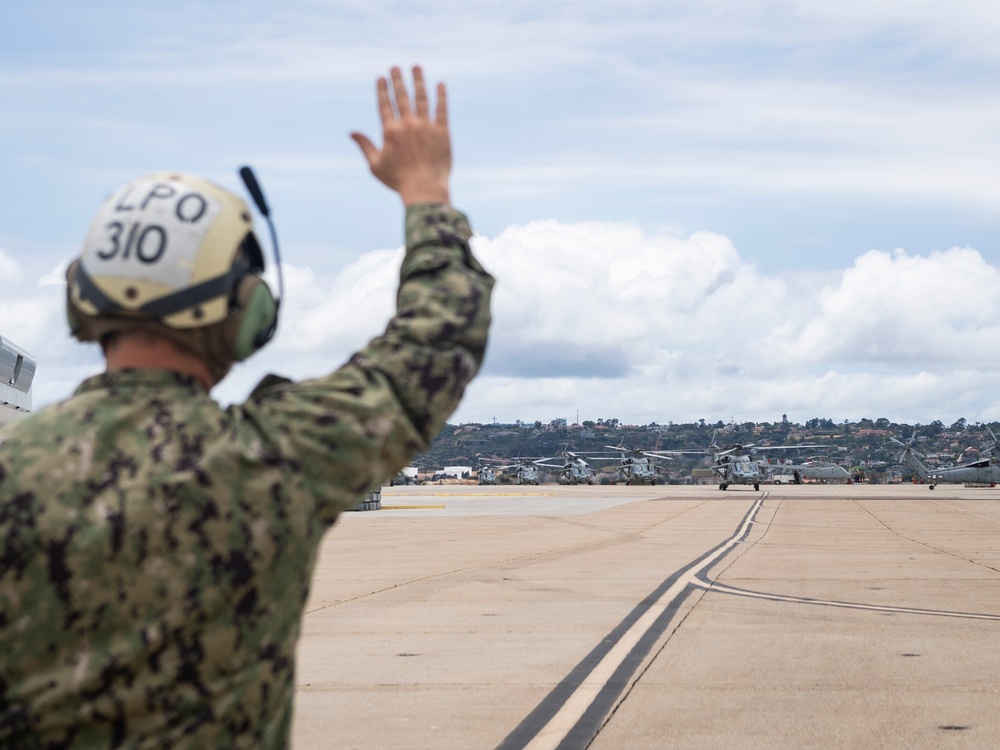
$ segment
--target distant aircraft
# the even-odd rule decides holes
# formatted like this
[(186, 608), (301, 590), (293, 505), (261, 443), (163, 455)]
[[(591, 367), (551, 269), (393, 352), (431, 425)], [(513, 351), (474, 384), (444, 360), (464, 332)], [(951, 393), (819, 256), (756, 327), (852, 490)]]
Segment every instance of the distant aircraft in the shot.
[[(621, 459), (618, 463), (618, 476), (625, 480), (625, 485), (638, 484), (644, 484), (648, 481), (650, 485), (656, 484), (656, 467), (649, 454), (642, 450), (623, 448), (619, 445), (616, 449), (621, 451)], [(606, 444), (605, 448), (616, 448)], [(654, 456), (654, 458), (665, 458), (665, 456)]]
[[(546, 458), (526, 458), (506, 459), (509, 462), (501, 465), (491, 465), (486, 462), (497, 464), (504, 459), (480, 459), (481, 463), (478, 474), (480, 484), (512, 483), (518, 485), (539, 485), (540, 481), (539, 467), (559, 469), (561, 476), (560, 482), (574, 484), (583, 482), (592, 483), (592, 471), (586, 461), (573, 452), (566, 451), (562, 456)], [(559, 464), (547, 463), (563, 457), (563, 463)]]
[(618, 446), (604, 446), (609, 449), (619, 453), (620, 458), (617, 468), (618, 475), (627, 485), (648, 483), (655, 486), (657, 473), (660, 469), (652, 461), (656, 459), (669, 459), (670, 456), (660, 455), (656, 452), (642, 449), (633, 449), (625, 448), (622, 441)]
[[(495, 467), (496, 471), (505, 472), (509, 470), (513, 470), (513, 483), (517, 485), (539, 485), (539, 475), (538, 468), (533, 459), (524, 459), (518, 458), (512, 463)], [(501, 474), (501, 479), (505, 478), (507, 474)]]
[[(769, 467), (766, 459), (753, 457), (755, 444), (732, 444), (724, 449), (716, 443), (717, 431), (712, 436), (711, 444), (705, 449), (670, 450), (652, 452), (660, 457), (668, 457), (672, 454), (695, 453), (708, 453), (712, 455), (713, 465), (707, 470), (719, 477), (719, 489), (725, 491), (730, 485), (752, 485), (755, 491), (759, 491), (760, 483), (768, 477)], [(757, 450), (766, 451), (803, 449), (828, 447), (819, 445), (803, 444), (802, 445), (760, 446)]]
[(418, 477), (418, 467), (406, 467), (393, 477), (389, 482), (389, 486), (405, 486), (419, 484)]
[(497, 477), (496, 473), (492, 467), (486, 464), (481, 464), (477, 471), (477, 476), (478, 484), (483, 485), (495, 485), (497, 482)]
[(801, 484), (803, 480), (812, 480), (824, 482), (846, 482), (851, 479), (851, 474), (846, 468), (829, 460), (813, 458), (806, 461), (801, 464), (768, 464), (768, 475), (773, 481), (777, 476), (786, 475), (791, 476), (794, 484)]
[[(542, 459), (534, 462), (536, 466), (557, 469), (560, 483), (573, 485), (580, 484), (593, 484), (593, 471), (588, 462), (575, 452), (564, 450), (561, 455)], [(561, 459), (562, 463), (546, 463)]]
[(997, 485), (1000, 481), (1000, 462), (997, 455), (1000, 450), (1000, 443), (993, 432), (987, 427), (995, 444), (990, 448), (992, 455), (990, 457), (959, 466), (930, 470), (920, 460), (924, 455), (914, 450), (913, 443), (916, 438), (916, 433), (905, 443), (894, 437), (889, 438), (904, 449), (898, 461), (912, 469), (920, 479), (927, 483), (931, 491), (937, 484), (948, 483), (963, 483)]
[(845, 482), (851, 479), (850, 471), (845, 467), (831, 461), (823, 459), (812, 459), (802, 464), (798, 470), (802, 479), (810, 479), (822, 481)]
[(737, 455), (737, 451), (747, 450), (750, 446), (735, 446), (725, 451), (716, 454), (715, 461), (711, 468), (720, 478), (719, 490), (726, 490), (732, 484), (753, 485), (754, 490), (759, 490), (760, 483), (767, 475), (768, 469), (766, 459), (753, 459), (750, 453), (745, 453)]

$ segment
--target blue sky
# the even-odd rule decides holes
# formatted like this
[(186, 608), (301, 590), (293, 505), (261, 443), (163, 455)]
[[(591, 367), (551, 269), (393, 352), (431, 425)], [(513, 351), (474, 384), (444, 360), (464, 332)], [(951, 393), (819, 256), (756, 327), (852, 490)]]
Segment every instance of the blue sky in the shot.
[(419, 64), (449, 87), (455, 154), (453, 196), (480, 235), (476, 245), (499, 280), (495, 331), (486, 367), (456, 419), (620, 418), (624, 421), (741, 420), (886, 417), (899, 421), (998, 420), (995, 375), (1000, 345), (996, 275), (1000, 263), (998, 35), (1000, 10), (985, 2), (640, 2), (287, 2), (232, 2), (155, 4), (40, 2), (0, 10), (0, 332), (39, 357), (36, 405), (67, 396), (79, 378), (101, 367), (96, 350), (70, 343), (61, 320), (59, 266), (73, 256), (102, 197), (135, 175), (163, 168), (196, 172), (236, 189), (236, 167), (253, 163), (272, 203), (291, 284), (279, 342), (241, 367), (216, 392), (221, 401), (238, 400), (262, 373), (277, 368), (301, 377), (328, 370), (379, 330), (389, 312), (402, 223), (397, 199), (371, 178), (347, 133), (356, 129), (378, 137), (373, 80), (392, 64)]

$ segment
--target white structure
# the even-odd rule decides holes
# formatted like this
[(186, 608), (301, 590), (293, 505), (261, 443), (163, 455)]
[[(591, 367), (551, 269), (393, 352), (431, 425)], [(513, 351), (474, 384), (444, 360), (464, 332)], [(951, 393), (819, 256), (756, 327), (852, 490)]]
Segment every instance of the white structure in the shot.
[(0, 425), (13, 421), (31, 412), (31, 387), (36, 369), (36, 359), (4, 337), (0, 337)]

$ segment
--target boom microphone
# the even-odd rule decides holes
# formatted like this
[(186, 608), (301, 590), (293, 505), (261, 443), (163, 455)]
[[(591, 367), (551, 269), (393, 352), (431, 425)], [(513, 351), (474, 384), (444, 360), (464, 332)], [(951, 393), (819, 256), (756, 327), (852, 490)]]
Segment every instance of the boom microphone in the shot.
[(273, 335), (277, 326), (277, 314), (284, 296), (283, 275), (281, 264), (279, 247), (274, 223), (270, 215), (270, 211), (262, 190), (250, 166), (242, 166), (239, 170), (239, 174), (259, 211), (264, 217), (268, 225), (271, 238), (273, 255), (275, 259), (278, 281), (278, 297), (275, 303), (275, 313), (274, 322), (269, 331), (262, 337), (262, 341), (258, 342), (258, 346), (263, 346)]

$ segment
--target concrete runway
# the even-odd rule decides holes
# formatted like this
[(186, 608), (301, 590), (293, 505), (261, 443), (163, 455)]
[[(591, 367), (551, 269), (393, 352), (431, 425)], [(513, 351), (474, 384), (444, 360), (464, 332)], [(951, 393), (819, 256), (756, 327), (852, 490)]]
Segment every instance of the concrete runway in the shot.
[(346, 513), (324, 541), (299, 643), (294, 748), (416, 749), (671, 748), (999, 748), (1000, 738), (1000, 488), (840, 485), (736, 487), (541, 487), (384, 487), (382, 511)]

